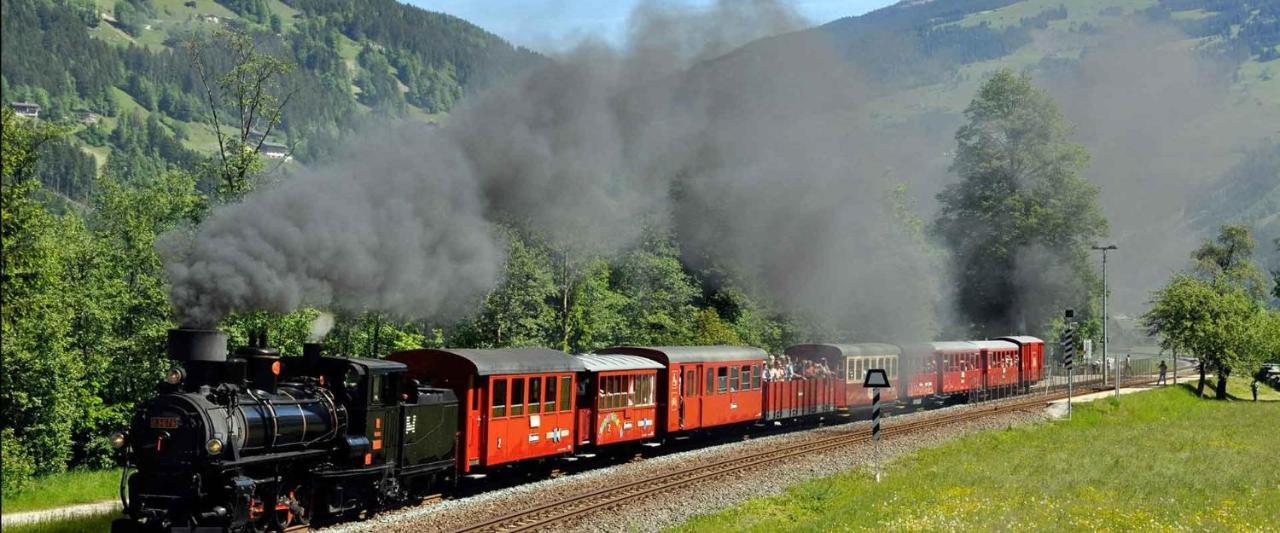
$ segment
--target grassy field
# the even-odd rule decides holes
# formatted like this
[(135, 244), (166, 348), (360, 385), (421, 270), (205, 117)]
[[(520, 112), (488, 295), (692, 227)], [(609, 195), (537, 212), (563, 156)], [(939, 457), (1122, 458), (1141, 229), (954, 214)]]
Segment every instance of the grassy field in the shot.
[(40, 522), (3, 528), (6, 533), (71, 533), (104, 532), (109, 531), (113, 520), (120, 516), (116, 514), (105, 514), (44, 522)]
[(11, 494), (7, 492), (3, 494), (2, 505), (4, 513), (12, 513), (86, 503), (93, 503), (117, 498), (121, 473), (117, 468), (108, 470), (79, 470), (56, 474), (36, 479), (32, 486), (20, 492)]
[(1280, 433), (1280, 402), (1227, 402), (1197, 399), (1192, 389), (1181, 385), (1112, 400), (1077, 405), (1073, 420), (975, 434), (939, 447), (916, 452), (890, 462), (882, 484), (873, 483), (865, 471), (855, 471), (794, 486), (781, 495), (756, 499), (721, 513), (696, 518), (679, 529), (686, 531), (954, 530), (997, 531), (1164, 530), (1273, 531), (1280, 522)]

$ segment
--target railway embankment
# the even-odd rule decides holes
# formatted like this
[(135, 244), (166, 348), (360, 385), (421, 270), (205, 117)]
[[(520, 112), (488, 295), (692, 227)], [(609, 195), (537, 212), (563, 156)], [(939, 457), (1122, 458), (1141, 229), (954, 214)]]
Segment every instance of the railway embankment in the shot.
[(1076, 405), (1072, 419), (971, 433), (945, 443), (896, 455), (886, 465), (882, 482), (876, 484), (865, 466), (804, 482), (685, 522), (676, 530), (691, 531), (936, 530), (1161, 530), (1174, 529), (1252, 531), (1272, 530), (1280, 521), (1280, 462), (1276, 429), (1280, 416), (1280, 401), (1258, 402), (1197, 399), (1192, 388), (1182, 385)]

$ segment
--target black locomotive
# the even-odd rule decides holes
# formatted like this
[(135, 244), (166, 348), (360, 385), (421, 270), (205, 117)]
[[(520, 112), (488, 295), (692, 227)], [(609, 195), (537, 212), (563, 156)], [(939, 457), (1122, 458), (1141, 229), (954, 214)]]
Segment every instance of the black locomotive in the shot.
[(319, 516), (341, 517), (402, 500), (452, 476), (458, 403), (452, 390), (423, 387), (406, 378), (404, 364), (382, 360), (322, 356), (318, 345), (306, 345), (302, 357), (284, 357), (266, 346), (265, 335), (255, 335), (249, 345), (228, 354), (226, 336), (218, 331), (175, 329), (168, 333), (168, 356), (178, 364), (167, 373), (157, 396), (139, 407), (128, 430), (112, 436), (112, 444), (120, 449), (126, 477), (121, 490), (127, 517), (113, 523), (113, 531), (221, 532), (281, 531), (303, 527)]

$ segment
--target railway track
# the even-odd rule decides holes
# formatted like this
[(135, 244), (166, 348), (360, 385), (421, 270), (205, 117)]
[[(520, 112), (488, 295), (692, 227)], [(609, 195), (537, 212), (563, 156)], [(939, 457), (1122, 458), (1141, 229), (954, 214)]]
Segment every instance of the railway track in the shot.
[[(549, 502), (480, 521), (452, 531), (457, 533), (526, 531), (550, 527), (576, 517), (639, 499), (654, 494), (692, 485), (796, 457), (871, 441), (870, 428), (859, 428), (837, 434), (773, 449), (715, 461), (676, 471), (660, 473), (620, 485), (611, 486), (580, 494), (569, 495)], [(1066, 393), (1041, 395), (1030, 398), (1005, 400), (988, 405), (980, 405), (960, 413), (935, 416), (898, 424), (886, 422), (882, 433), (887, 437), (901, 436), (1004, 413), (1042, 407), (1046, 402), (1066, 398)], [(1122, 386), (1140, 385), (1155, 382), (1153, 378), (1145, 377), (1126, 381)]]

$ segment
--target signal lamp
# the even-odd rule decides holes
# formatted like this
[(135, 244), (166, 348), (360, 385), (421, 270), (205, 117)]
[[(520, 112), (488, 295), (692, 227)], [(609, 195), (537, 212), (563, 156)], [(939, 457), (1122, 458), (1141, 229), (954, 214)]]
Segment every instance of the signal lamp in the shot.
[(175, 367), (168, 370), (165, 375), (164, 380), (167, 383), (171, 385), (177, 385), (181, 383), (185, 377), (185, 372), (180, 368)]
[(206, 446), (206, 451), (211, 455), (217, 455), (221, 453), (223, 449), (223, 443), (219, 438), (214, 438), (207, 441)]
[(127, 443), (127, 439), (126, 434), (122, 431), (116, 431), (110, 435), (109, 440), (110, 445), (115, 449), (119, 449), (124, 447)]

